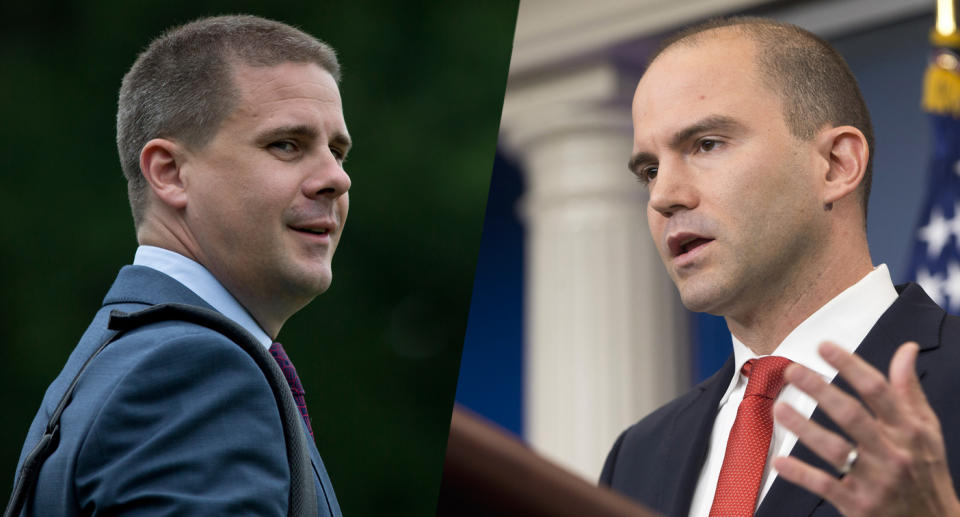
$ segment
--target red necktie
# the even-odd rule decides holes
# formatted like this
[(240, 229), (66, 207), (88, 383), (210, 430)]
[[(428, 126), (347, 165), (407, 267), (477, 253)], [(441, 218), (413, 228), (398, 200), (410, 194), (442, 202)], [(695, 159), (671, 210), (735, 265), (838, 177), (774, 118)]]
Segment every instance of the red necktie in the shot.
[(737, 415), (730, 432), (713, 502), (709, 516), (714, 517), (753, 516), (768, 453), (773, 429), (772, 405), (784, 385), (783, 372), (792, 361), (782, 357), (768, 356), (748, 361), (742, 368), (742, 373), (749, 378), (744, 397), (738, 408)]
[(270, 352), (281, 368), (290, 387), (295, 402), (306, 425), (306, 427), (311, 437), (313, 436), (312, 428), (305, 401), (305, 393), (294, 366), (287, 355), (280, 343), (274, 342), (270, 348)]

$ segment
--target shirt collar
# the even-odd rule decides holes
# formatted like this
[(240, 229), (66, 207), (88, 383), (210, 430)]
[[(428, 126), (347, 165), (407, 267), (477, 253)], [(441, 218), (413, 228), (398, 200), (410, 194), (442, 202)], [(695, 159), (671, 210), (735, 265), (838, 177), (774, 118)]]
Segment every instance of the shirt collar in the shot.
[(133, 264), (152, 268), (173, 278), (185, 286), (222, 314), (240, 325), (249, 332), (262, 344), (268, 348), (272, 345), (272, 339), (266, 334), (249, 313), (212, 274), (202, 265), (178, 253), (158, 247), (142, 245), (136, 249)]
[[(770, 355), (781, 356), (803, 365), (818, 373), (829, 383), (838, 372), (818, 355), (817, 348), (821, 342), (830, 341), (851, 352), (857, 348), (880, 317), (898, 297), (886, 264), (881, 264), (857, 282), (829, 301), (791, 331)], [(732, 334), (735, 374), (719, 404), (724, 404), (740, 380), (739, 373), (744, 363), (758, 356)]]

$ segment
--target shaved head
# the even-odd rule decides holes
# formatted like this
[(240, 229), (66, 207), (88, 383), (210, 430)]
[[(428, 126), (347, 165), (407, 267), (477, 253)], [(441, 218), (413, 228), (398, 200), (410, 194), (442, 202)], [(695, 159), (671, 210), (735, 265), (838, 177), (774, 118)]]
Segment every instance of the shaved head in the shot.
[(865, 223), (871, 182), (874, 140), (873, 130), (866, 104), (855, 79), (843, 57), (823, 39), (795, 25), (754, 17), (732, 17), (714, 19), (686, 29), (665, 40), (651, 58), (651, 63), (661, 55), (677, 47), (692, 47), (711, 44), (720, 34), (732, 32), (749, 39), (755, 46), (755, 63), (761, 82), (781, 97), (783, 109), (783, 115), (792, 133), (803, 140), (810, 140), (825, 126), (853, 126), (863, 133), (868, 143), (870, 155), (859, 190)]

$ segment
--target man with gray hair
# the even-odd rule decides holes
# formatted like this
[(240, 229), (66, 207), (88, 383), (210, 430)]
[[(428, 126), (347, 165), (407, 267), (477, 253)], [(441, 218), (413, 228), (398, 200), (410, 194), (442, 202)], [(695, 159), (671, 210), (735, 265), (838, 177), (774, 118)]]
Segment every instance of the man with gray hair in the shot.
[[(117, 142), (139, 244), (132, 265), (122, 268), (93, 320), (58, 377), (53, 381), (31, 426), (19, 461), (22, 467), (50, 427), (56, 427), (53, 451), (36, 470), (18, 468), (18, 485), (33, 478), (22, 503), (24, 515), (136, 514), (153, 515), (287, 515), (305, 508), (320, 515), (341, 515), (333, 488), (312, 438), (301, 450), (292, 447), (313, 434), (303, 390), (289, 357), (275, 339), (286, 320), (331, 285), (333, 257), (347, 216), (350, 179), (342, 165), (351, 145), (338, 91), (339, 67), (334, 51), (323, 42), (288, 25), (252, 16), (223, 16), (198, 20), (168, 31), (149, 45), (122, 80), (117, 117)], [(118, 314), (147, 314), (161, 306), (222, 317), (228, 321), (217, 328), (178, 317), (154, 318), (116, 334)], [(295, 464), (307, 474), (308, 500), (299, 492)], [(285, 385), (279, 396), (270, 372)], [(249, 349), (237, 344), (244, 339), (254, 344)]]

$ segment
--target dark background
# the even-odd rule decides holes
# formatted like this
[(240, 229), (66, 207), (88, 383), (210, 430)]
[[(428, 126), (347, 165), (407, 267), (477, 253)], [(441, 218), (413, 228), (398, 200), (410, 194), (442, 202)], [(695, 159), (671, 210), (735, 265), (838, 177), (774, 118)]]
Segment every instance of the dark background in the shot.
[(26, 2), (0, 5), (0, 239), (0, 387), (5, 409), (0, 431), (0, 486), (9, 491), (22, 441), (44, 393), (97, 308), (120, 266), (131, 262), (136, 244), (114, 140), (116, 95), (123, 74), (150, 40), (167, 28), (200, 16), (244, 12), (292, 23), (336, 47), (343, 67), (342, 93), (346, 120), (355, 145), (346, 167), (352, 178), (350, 217), (334, 263), (335, 277), (331, 289), (289, 321), (280, 336), (295, 362), (305, 387), (318, 442), (345, 515), (428, 515), (433, 513), (450, 417), (516, 15), (516, 1), (486, 5), (409, 2), (332, 2), (265, 5), (259, 2), (169, 2), (148, 7), (133, 3), (72, 1), (48, 5)]

